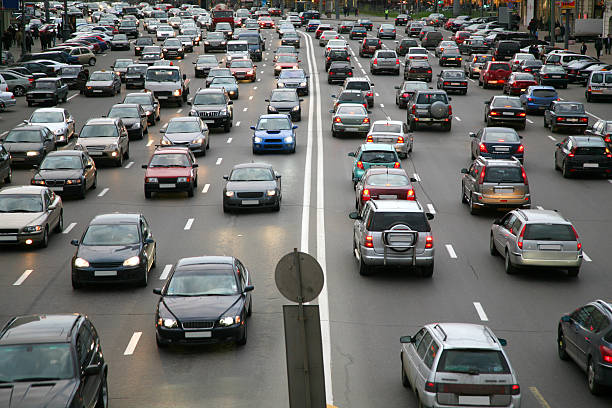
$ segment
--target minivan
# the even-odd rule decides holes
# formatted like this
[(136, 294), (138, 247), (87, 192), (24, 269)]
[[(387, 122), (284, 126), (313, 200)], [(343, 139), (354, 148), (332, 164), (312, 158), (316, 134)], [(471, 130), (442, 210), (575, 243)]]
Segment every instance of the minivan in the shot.
[(443, 40), (443, 36), (441, 32), (437, 31), (428, 31), (430, 32), (426, 32), (421, 42), (421, 46), (425, 48), (433, 48), (437, 47), (439, 43)]
[(587, 82), (587, 86), (585, 92), (585, 97), (589, 102), (597, 98), (597, 99), (612, 98), (612, 71), (597, 71), (592, 73)]

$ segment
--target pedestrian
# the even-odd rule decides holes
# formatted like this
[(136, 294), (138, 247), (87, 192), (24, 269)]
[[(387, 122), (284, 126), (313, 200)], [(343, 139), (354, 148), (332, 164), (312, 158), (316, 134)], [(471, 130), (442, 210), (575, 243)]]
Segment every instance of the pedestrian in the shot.
[(4, 49), (8, 51), (10, 49), (11, 43), (11, 38), (10, 34), (8, 30), (5, 30), (3, 34), (2, 40), (4, 47)]
[(596, 38), (594, 47), (595, 46), (597, 57), (599, 59), (601, 55), (601, 52), (603, 47), (603, 43), (601, 35), (600, 35)]
[(586, 41), (585, 43), (584, 40), (580, 49), (580, 53), (584, 55), (586, 55), (587, 49)]
[(389, 16), (389, 11), (387, 7), (385, 10), (385, 20), (388, 20)]
[(31, 33), (28, 31), (26, 34), (25, 42), (26, 48), (26, 52), (30, 53), (32, 50), (33, 41)]
[(532, 18), (529, 23), (528, 25), (528, 29), (532, 36), (535, 36), (535, 20)]
[(359, 10), (357, 6), (356, 5), (354, 13), (354, 14), (356, 18), (359, 14)]
[(560, 26), (560, 35), (562, 40), (565, 40), (565, 28), (564, 26)]
[(612, 45), (612, 34), (608, 34), (608, 36), (604, 39), (605, 51), (606, 54), (610, 54), (611, 53)]
[(39, 37), (39, 31), (38, 26), (34, 26), (32, 30), (33, 32), (33, 37), (36, 39), (40, 38)]
[(22, 46), (22, 41), (23, 39), (22, 32), (21, 30), (17, 30), (16, 33), (16, 42), (18, 46)]

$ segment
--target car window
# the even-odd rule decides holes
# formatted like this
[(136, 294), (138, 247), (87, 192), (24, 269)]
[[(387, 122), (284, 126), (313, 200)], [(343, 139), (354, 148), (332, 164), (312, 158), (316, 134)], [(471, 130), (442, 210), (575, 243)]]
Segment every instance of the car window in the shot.
[(510, 230), (512, 226), (512, 225), (517, 217), (513, 213), (509, 214), (503, 219), (502, 225), (505, 229)]
[(483, 181), (489, 183), (523, 183), (522, 172), (521, 167), (487, 167), (485, 172), (485, 176)]
[(417, 349), (417, 353), (420, 358), (421, 358), (422, 360), (425, 355), (432, 340), (432, 335), (428, 332), (426, 332), (426, 333), (419, 345)]
[(596, 308), (594, 308), (591, 314), (591, 325), (590, 329), (595, 332), (599, 332), (604, 329), (608, 327), (610, 323), (607, 317), (600, 311)]
[(167, 296), (215, 296), (233, 295), (239, 292), (238, 283), (235, 276), (233, 268), (226, 264), (214, 265), (204, 270), (192, 269), (187, 269), (175, 272), (167, 286), (166, 293)]
[(401, 174), (373, 174), (367, 177), (365, 184), (372, 186), (376, 186), (395, 187), (405, 186), (409, 185), (409, 181), (407, 177)]
[(407, 226), (414, 231), (423, 232), (430, 232), (431, 228), (424, 213), (422, 212), (376, 212), (367, 226), (369, 231), (377, 232), (381, 232), (389, 229), (396, 225), (401, 224)]
[(588, 305), (578, 309), (572, 313), (571, 318), (578, 324), (586, 328), (590, 322), (590, 318), (591, 312), (595, 309), (594, 306)]
[(510, 232), (516, 235), (517, 235), (520, 233), (522, 224), (521, 220), (517, 217), (515, 221), (512, 223)]
[(550, 241), (576, 241), (576, 235), (571, 225), (565, 224), (539, 223), (527, 224), (524, 234), (524, 239), (527, 240)]
[(437, 341), (432, 341), (429, 347), (428, 348), (426, 356), (425, 354), (424, 362), (427, 367), (431, 368), (436, 357), (439, 349), (439, 345), (435, 342)]
[(108, 246), (131, 245), (138, 244), (140, 240), (139, 232), (137, 224), (94, 224), (89, 226), (82, 239), (82, 245), (101, 246)]
[(495, 350), (467, 349), (451, 349), (444, 350), (440, 358), (437, 368), (437, 372), (461, 373), (476, 374), (510, 374), (510, 369), (505, 357), (501, 351)]
[(195, 121), (175, 121), (170, 122), (167, 127), (166, 132), (167, 134), (178, 133), (193, 133), (201, 131), (199, 121), (193, 120)]
[(533, 96), (537, 97), (546, 98), (556, 98), (557, 94), (555, 90), (549, 89), (536, 89), (532, 91)]
[(71, 348), (69, 343), (44, 343), (40, 344), (20, 344), (0, 346), (0, 373), (3, 373), (2, 380), (9, 383), (19, 381), (36, 381), (35, 378), (46, 377), (60, 380), (69, 379), (74, 376), (74, 363), (72, 355)]
[(89, 364), (93, 356), (94, 348), (94, 341), (93, 336), (91, 332), (84, 323), (79, 330), (76, 344), (77, 350), (77, 354), (79, 362), (80, 367), (84, 370)]
[(420, 329), (414, 337), (414, 341), (413, 342), (415, 349), (419, 346), (419, 343), (424, 336), (426, 332), (426, 330), (424, 329)]
[(270, 169), (261, 167), (245, 167), (241, 168), (237, 168), (233, 170), (229, 178), (229, 181), (270, 181), (274, 180), (273, 174)]

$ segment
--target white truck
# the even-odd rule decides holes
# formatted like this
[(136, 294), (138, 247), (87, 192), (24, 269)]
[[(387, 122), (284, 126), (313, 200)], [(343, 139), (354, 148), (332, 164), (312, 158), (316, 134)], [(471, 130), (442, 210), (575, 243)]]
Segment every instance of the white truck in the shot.
[(155, 97), (162, 103), (169, 102), (175, 102), (181, 107), (185, 101), (186, 103), (189, 92), (189, 83), (190, 81), (178, 66), (152, 66), (147, 69), (145, 79), (145, 90), (152, 92)]
[(603, 19), (594, 19), (588, 18), (586, 19), (579, 19), (575, 20), (574, 29), (573, 34), (577, 42), (591, 40), (603, 34)]

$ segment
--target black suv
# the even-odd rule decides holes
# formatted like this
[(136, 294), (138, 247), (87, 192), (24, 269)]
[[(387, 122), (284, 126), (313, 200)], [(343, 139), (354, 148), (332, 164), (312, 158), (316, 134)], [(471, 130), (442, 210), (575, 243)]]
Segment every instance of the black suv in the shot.
[(445, 91), (439, 90), (419, 90), (412, 95), (407, 105), (407, 122), (409, 123), (410, 131), (416, 130), (418, 126), (423, 125), (431, 126), (435, 124), (440, 124), (445, 131), (450, 131), (452, 124), (452, 108), (450, 104), (450, 98)]
[(344, 49), (332, 49), (327, 56), (325, 62), (325, 68), (327, 72), (332, 62), (337, 61), (350, 61), (350, 57), (348, 51)]
[(108, 404), (107, 374), (109, 370), (104, 359), (98, 334), (92, 323), (86, 316), (79, 314), (59, 314), (55, 315), (30, 315), (11, 318), (0, 332), (0, 373), (2, 373), (0, 388), (9, 393), (8, 402), (13, 401), (20, 406), (41, 406), (74, 407), (81, 406), (107, 408)]
[(193, 106), (188, 116), (198, 116), (207, 124), (209, 128), (214, 127), (223, 127), (225, 132), (229, 132), (233, 122), (233, 101), (231, 101), (229, 95), (222, 88), (207, 88), (198, 90), (192, 100), (187, 103)]
[(520, 49), (520, 44), (518, 41), (508, 40), (499, 41), (493, 53), (496, 61), (500, 61), (509, 60), (517, 53), (521, 52)]

